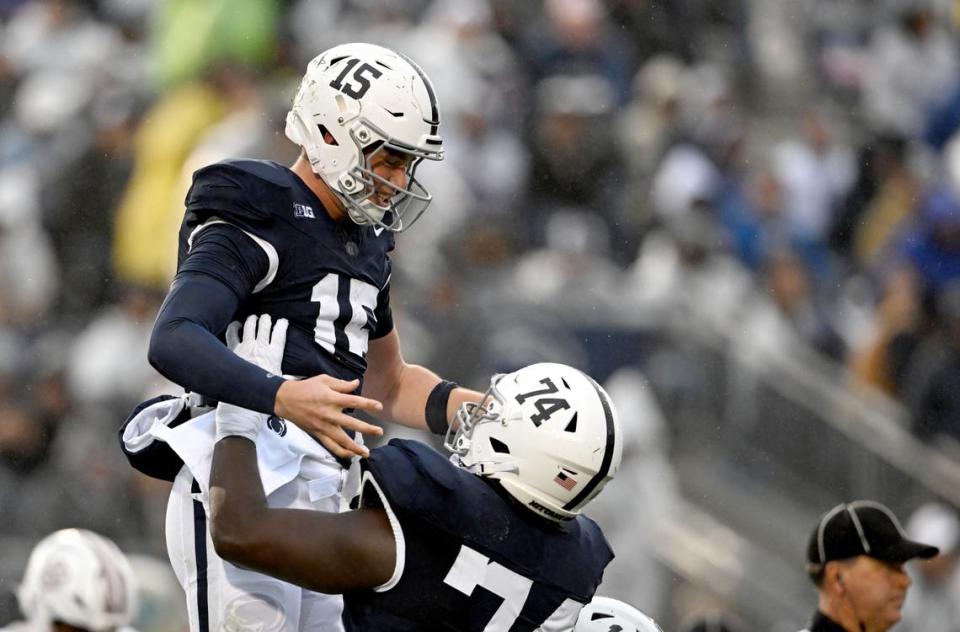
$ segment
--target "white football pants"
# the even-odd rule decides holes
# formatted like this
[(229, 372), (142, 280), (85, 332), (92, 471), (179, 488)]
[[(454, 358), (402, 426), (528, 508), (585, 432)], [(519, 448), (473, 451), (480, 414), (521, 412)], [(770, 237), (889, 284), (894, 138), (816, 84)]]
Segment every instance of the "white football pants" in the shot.
[[(169, 497), (166, 519), (166, 540), (169, 557), (175, 573), (186, 594), (191, 632), (342, 632), (341, 614), (343, 601), (340, 596), (317, 593), (262, 574), (239, 568), (217, 556), (209, 533), (208, 504), (188, 468), (184, 467), (176, 478)], [(309, 480), (303, 474), (268, 495), (269, 506), (336, 512), (340, 510), (340, 496), (347, 472), (334, 463), (319, 468), (314, 461)]]

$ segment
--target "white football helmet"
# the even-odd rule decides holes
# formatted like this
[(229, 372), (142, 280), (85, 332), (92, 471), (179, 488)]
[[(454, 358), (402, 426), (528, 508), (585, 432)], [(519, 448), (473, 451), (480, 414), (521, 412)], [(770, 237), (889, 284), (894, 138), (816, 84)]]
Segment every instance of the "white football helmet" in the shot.
[[(314, 170), (343, 202), (350, 217), (357, 224), (374, 224), (396, 233), (414, 224), (433, 198), (415, 178), (416, 168), (423, 159), (442, 161), (442, 140), (438, 133), (440, 118), (436, 97), (431, 83), (420, 67), (407, 57), (389, 49), (367, 43), (350, 43), (328, 49), (310, 62), (286, 121), (285, 133), (289, 139), (303, 148)], [(373, 153), (388, 149), (409, 156), (407, 188), (399, 188), (374, 174), (369, 167)], [(378, 183), (389, 185), (396, 192), (387, 208), (376, 203), (375, 190)]]
[(137, 588), (136, 579), (128, 560), (113, 542), (93, 532), (79, 529), (65, 529), (53, 533), (39, 542), (31, 552), (23, 579), (17, 592), (20, 607), (31, 629), (50, 630), (54, 621), (97, 632), (112, 630), (129, 624), (137, 614)]
[(569, 366), (553, 363), (538, 363), (508, 374), (493, 376), (489, 390), (480, 404), (468, 403), (461, 406), (444, 442), (459, 464), (473, 473), (495, 479), (519, 502), (541, 516), (556, 521), (573, 519), (615, 474), (621, 462), (623, 440), (615, 409), (607, 393), (586, 374)]
[(581, 610), (573, 632), (609, 632), (613, 630), (620, 632), (663, 632), (654, 620), (635, 608), (621, 601), (610, 598), (597, 596)]

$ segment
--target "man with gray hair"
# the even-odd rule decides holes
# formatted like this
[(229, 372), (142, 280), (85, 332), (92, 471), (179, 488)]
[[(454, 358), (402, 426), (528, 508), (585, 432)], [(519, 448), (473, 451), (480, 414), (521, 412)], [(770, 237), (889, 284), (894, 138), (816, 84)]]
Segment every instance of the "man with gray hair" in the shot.
[(823, 515), (810, 536), (807, 553), (807, 571), (819, 594), (818, 609), (807, 632), (885, 632), (900, 620), (902, 608), (911, 580), (904, 567), (906, 561), (916, 558), (928, 559), (938, 554), (936, 547), (908, 539), (898, 520), (889, 508), (875, 501), (859, 500), (837, 505)]

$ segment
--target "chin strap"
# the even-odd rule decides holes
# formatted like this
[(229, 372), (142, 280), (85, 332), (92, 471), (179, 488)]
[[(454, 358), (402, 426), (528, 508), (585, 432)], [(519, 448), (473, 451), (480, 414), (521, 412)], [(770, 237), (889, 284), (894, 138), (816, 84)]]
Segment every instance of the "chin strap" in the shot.
[(481, 463), (477, 463), (471, 466), (464, 466), (464, 469), (478, 475), (483, 476), (495, 473), (503, 473), (507, 472), (518, 473), (520, 469), (516, 463), (498, 463), (485, 462)]

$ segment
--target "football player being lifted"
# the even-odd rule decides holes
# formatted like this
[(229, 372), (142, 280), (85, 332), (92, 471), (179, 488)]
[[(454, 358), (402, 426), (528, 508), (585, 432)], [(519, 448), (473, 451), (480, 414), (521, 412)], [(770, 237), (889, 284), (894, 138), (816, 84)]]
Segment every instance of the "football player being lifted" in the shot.
[[(221, 402), (216, 413), (217, 438), (210, 479), (211, 532), (217, 553), (233, 563), (315, 591), (345, 594), (343, 620), (346, 630), (406, 630), (569, 631), (601, 582), (603, 570), (614, 556), (598, 525), (580, 513), (616, 473), (622, 457), (622, 436), (616, 412), (606, 392), (585, 373), (565, 365), (541, 362), (495, 378), (480, 403), (463, 403), (452, 422), (444, 444), (454, 455), (449, 459), (421, 442), (395, 439), (361, 461), (362, 475), (356, 511), (328, 513), (271, 507), (265, 494), (259, 437), (270, 433), (266, 415)], [(271, 337), (269, 320), (250, 317), (235, 349), (247, 358), (280, 357), (285, 329), (281, 321)]]
[[(315, 441), (288, 441), (300, 465), (271, 495), (271, 504), (335, 511), (344, 458), (368, 453), (356, 433), (382, 434), (382, 430), (347, 413), (353, 408), (410, 427), (445, 433), (448, 418), (464, 401), (476, 401), (482, 395), (442, 379), (428, 369), (404, 362), (390, 307), (391, 253), (395, 235), (415, 223), (432, 199), (415, 177), (420, 163), (443, 159), (438, 105), (429, 79), (413, 61), (398, 53), (375, 45), (356, 43), (333, 47), (311, 60), (286, 121), (286, 135), (303, 150), (291, 168), (269, 161), (227, 160), (195, 172), (180, 233), (178, 271), (155, 324), (149, 351), (150, 363), (167, 378), (211, 402), (226, 402), (292, 422), (327, 448), (317, 451)], [(210, 545), (202, 502), (206, 483), (185, 466), (174, 480), (166, 523), (168, 549), (173, 566), (186, 591), (192, 631), (219, 629), (244, 613), (263, 609), (262, 619), (280, 621), (278, 629), (340, 630), (339, 623), (312, 623), (339, 620), (340, 599), (312, 593), (221, 563)], [(232, 353), (221, 341), (228, 324), (254, 312), (290, 322), (282, 365), (269, 373)], [(303, 536), (292, 529), (287, 538)]]

